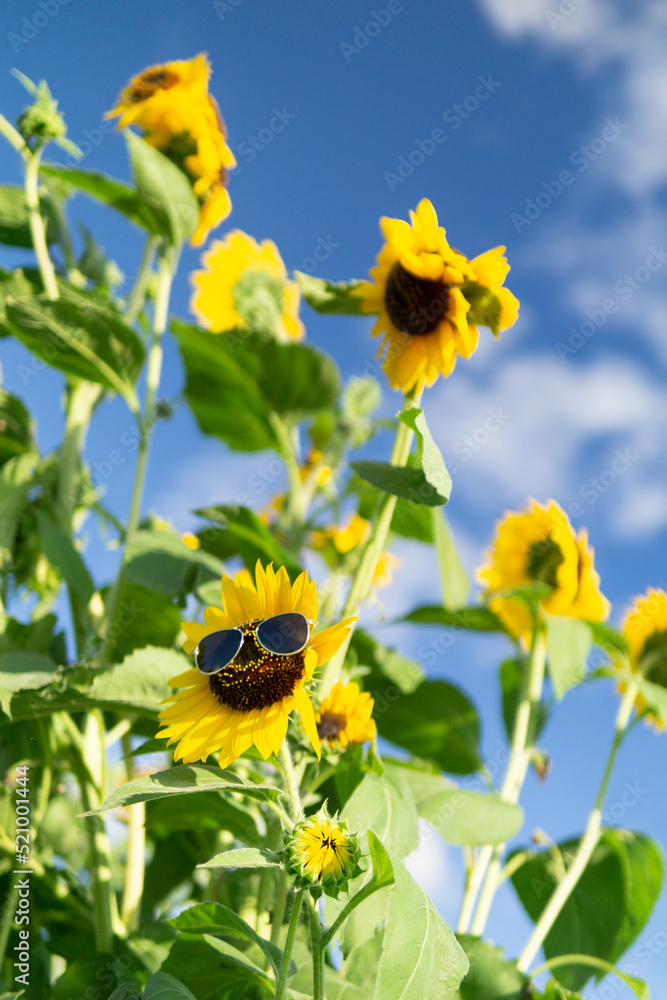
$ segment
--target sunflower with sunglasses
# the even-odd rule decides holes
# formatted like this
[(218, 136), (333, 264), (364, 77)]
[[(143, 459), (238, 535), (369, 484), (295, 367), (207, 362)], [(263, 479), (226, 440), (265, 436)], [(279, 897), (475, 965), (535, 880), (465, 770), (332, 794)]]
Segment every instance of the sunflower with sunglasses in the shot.
[(182, 622), (187, 638), (182, 648), (194, 657), (195, 666), (168, 682), (179, 691), (166, 700), (170, 704), (159, 714), (164, 727), (156, 735), (176, 744), (175, 758), (186, 763), (205, 759), (219, 750), (219, 765), (226, 768), (254, 744), (264, 759), (278, 752), (286, 736), (290, 713), (295, 710), (319, 759), (320, 745), (314, 711), (307, 689), (316, 668), (329, 660), (342, 645), (355, 618), (348, 618), (316, 634), (318, 599), (316, 586), (304, 571), (292, 585), (283, 566), (275, 572), (272, 563), (264, 569), (258, 561), (254, 580), (246, 568), (233, 577), (222, 576), (222, 608), (206, 607), (203, 624)]

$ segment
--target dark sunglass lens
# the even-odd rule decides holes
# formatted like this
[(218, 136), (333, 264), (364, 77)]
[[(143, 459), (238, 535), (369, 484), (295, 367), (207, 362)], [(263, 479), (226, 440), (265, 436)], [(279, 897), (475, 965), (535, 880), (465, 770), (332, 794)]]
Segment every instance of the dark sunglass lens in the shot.
[(197, 649), (195, 660), (197, 669), (204, 674), (209, 675), (219, 672), (231, 662), (240, 650), (243, 640), (243, 636), (241, 632), (235, 629), (226, 629), (212, 633), (200, 640)]
[(309, 635), (309, 626), (304, 616), (299, 613), (284, 613), (265, 620), (256, 628), (256, 635), (259, 642), (267, 651), (281, 655), (286, 655), (300, 651), (308, 641)]

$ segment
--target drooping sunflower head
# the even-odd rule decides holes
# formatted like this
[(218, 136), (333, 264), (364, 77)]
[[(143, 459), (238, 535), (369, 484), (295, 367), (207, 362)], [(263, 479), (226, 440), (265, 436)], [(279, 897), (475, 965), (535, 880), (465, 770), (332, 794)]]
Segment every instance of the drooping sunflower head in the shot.
[(369, 693), (360, 691), (359, 686), (354, 682), (345, 685), (339, 680), (329, 694), (320, 704), (316, 711), (316, 722), (319, 739), (331, 749), (343, 749), (352, 744), (360, 744), (373, 739), (376, 731), (376, 725), (372, 717), (374, 701)]
[(502, 287), (509, 268), (501, 246), (472, 260), (450, 247), (431, 202), (424, 198), (411, 214), (411, 224), (399, 219), (381, 218), (381, 227), (386, 241), (371, 272), (372, 282), (362, 282), (355, 293), (361, 297), (364, 312), (378, 314), (372, 335), (382, 335), (379, 357), (384, 354), (384, 369), (392, 386), (405, 390), (433, 384), (439, 375), (449, 376), (455, 365), (457, 356), (469, 357), (476, 348), (478, 340), (477, 324), (489, 325), (495, 333), (512, 325), (517, 318), (518, 302), (509, 290)]
[(199, 223), (192, 239), (194, 246), (204, 241), (209, 230), (216, 227), (231, 211), (231, 204), (226, 187), (227, 172), (237, 164), (225, 138), (224, 125), (216, 103), (208, 91), (210, 66), (205, 55), (201, 54), (191, 60), (172, 62), (147, 68), (131, 80), (120, 96), (116, 105), (105, 117), (119, 117), (118, 128), (134, 124), (143, 130), (145, 140), (173, 160), (192, 179), (194, 192), (200, 203)]
[(350, 833), (346, 822), (327, 815), (326, 809), (296, 825), (286, 845), (287, 865), (296, 877), (296, 886), (322, 890), (329, 895), (335, 897), (351, 878), (356, 877), (361, 871), (358, 864), (360, 852), (356, 836)]
[(490, 599), (490, 606), (500, 617), (510, 632), (517, 637), (529, 637), (532, 626), (530, 612), (519, 598), (492, 595), (533, 583), (544, 583), (552, 589), (540, 603), (546, 613), (565, 615), (596, 621), (604, 620), (609, 614), (609, 603), (599, 590), (599, 577), (593, 567), (593, 551), (588, 543), (586, 532), (582, 530), (577, 538), (564, 510), (553, 500), (543, 505), (531, 499), (526, 511), (508, 513), (498, 527), (492, 548), (487, 554), (487, 562), (478, 573)]
[[(634, 672), (640, 673), (649, 681), (667, 689), (667, 593), (661, 589), (649, 588), (645, 594), (636, 598), (626, 613), (622, 628), (622, 632), (628, 643), (630, 669)], [(640, 693), (635, 701), (638, 711), (644, 711), (647, 706), (645, 698)], [(658, 729), (663, 729), (661, 721), (652, 716), (648, 716)], [(620, 684), (621, 689), (625, 689), (625, 684)]]
[(320, 745), (313, 708), (307, 688), (317, 667), (330, 659), (343, 643), (355, 618), (347, 619), (317, 633), (311, 633), (303, 650), (285, 656), (270, 653), (257, 641), (256, 630), (259, 623), (276, 615), (297, 611), (309, 622), (317, 621), (318, 603), (316, 587), (304, 571), (292, 585), (283, 566), (276, 573), (271, 565), (263, 568), (258, 561), (254, 580), (245, 568), (233, 578), (222, 577), (222, 608), (207, 607), (204, 612), (204, 624), (185, 622), (181, 625), (187, 637), (182, 648), (192, 654), (205, 637), (229, 629), (239, 629), (243, 634), (243, 642), (235, 658), (222, 670), (206, 676), (194, 667), (172, 679), (169, 684), (179, 690), (166, 701), (170, 704), (159, 714), (163, 727), (157, 736), (178, 744), (174, 756), (185, 763), (206, 759), (218, 750), (220, 767), (226, 767), (252, 746), (256, 746), (264, 759), (277, 752), (285, 739), (290, 714), (296, 710), (309, 740), (319, 757)]
[(259, 243), (250, 236), (238, 230), (229, 234), (222, 240), (216, 240), (202, 256), (203, 270), (194, 272), (191, 277), (194, 290), (191, 301), (191, 310), (204, 327), (214, 333), (240, 329), (264, 332), (283, 342), (298, 340), (304, 336), (304, 329), (298, 315), (300, 294), (297, 284), (287, 280), (286, 268), (275, 244), (268, 239)]

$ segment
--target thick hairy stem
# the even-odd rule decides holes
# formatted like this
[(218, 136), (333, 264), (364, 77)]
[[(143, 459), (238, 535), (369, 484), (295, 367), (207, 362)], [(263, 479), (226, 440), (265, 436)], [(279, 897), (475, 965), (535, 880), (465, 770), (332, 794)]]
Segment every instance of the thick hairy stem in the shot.
[(326, 1000), (324, 965), (325, 950), (322, 944), (322, 934), (321, 925), (316, 903), (311, 898), (309, 908), (310, 931), (311, 941), (311, 953), (313, 964), (313, 1000)]
[(293, 760), (288, 746), (285, 740), (280, 749), (278, 757), (285, 788), (287, 794), (291, 819), (295, 823), (299, 821), (302, 817), (302, 811), (299, 788), (299, 784), (295, 772)]
[(289, 975), (289, 969), (293, 947), (298, 927), (303, 897), (306, 890), (299, 890), (294, 897), (293, 906), (285, 944), (283, 951), (283, 956), (276, 987), (275, 1000), (283, 1000)]
[(532, 933), (518, 961), (518, 967), (521, 971), (526, 972), (584, 871), (599, 841), (601, 832), (602, 810), (607, 789), (619, 748), (621, 744), (631, 716), (637, 693), (637, 686), (631, 683), (624, 694), (617, 716), (614, 736), (605, 769), (596, 800), (574, 858), (549, 900)]
[[(136, 929), (139, 925), (144, 882), (145, 862), (145, 803), (139, 802), (127, 806), (128, 834), (124, 889), (121, 910), (121, 917), (129, 932)], [(129, 732), (122, 735), (122, 747), (125, 758), (127, 781), (136, 777), (136, 769), (131, 754), (131, 741)]]

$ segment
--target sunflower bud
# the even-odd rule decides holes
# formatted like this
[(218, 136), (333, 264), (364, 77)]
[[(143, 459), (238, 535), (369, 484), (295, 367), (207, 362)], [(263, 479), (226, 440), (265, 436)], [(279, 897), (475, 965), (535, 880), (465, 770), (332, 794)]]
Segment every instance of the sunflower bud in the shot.
[(285, 858), (287, 867), (296, 877), (296, 885), (300, 888), (308, 888), (318, 897), (322, 891), (335, 898), (341, 889), (345, 890), (349, 881), (363, 872), (358, 863), (360, 854), (356, 836), (350, 833), (346, 822), (335, 817), (329, 818), (324, 807), (319, 813), (296, 825), (286, 845)]

